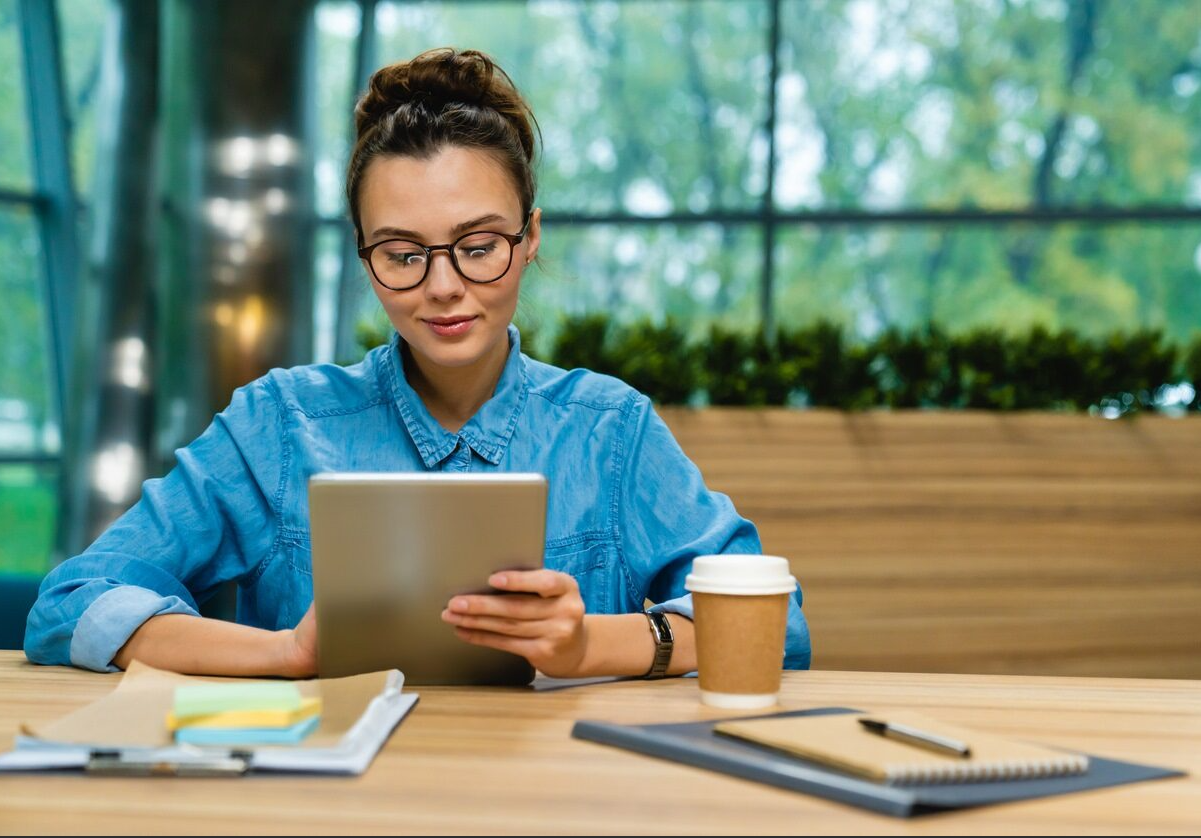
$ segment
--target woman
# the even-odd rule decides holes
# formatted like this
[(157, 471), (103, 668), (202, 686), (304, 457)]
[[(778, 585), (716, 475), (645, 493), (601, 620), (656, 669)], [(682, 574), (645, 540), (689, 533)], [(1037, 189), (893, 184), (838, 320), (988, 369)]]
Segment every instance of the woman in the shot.
[[(305, 492), (309, 476), (324, 471), (516, 471), (544, 473), (550, 485), (544, 570), (499, 573), (487, 581), (507, 595), (454, 596), (442, 616), (463, 641), (521, 654), (543, 673), (555, 676), (679, 674), (696, 668), (690, 601), (682, 586), (692, 558), (699, 554), (760, 552), (757, 533), (723, 495), (710, 492), (645, 397), (613, 378), (540, 364), (523, 356), (513, 320), (523, 270), (535, 259), (541, 242), (541, 212), (535, 206), (533, 115), (505, 73), (479, 52), (440, 49), (377, 71), (356, 110), (357, 140), (348, 169), (347, 193), (366, 274), (398, 335), (351, 368), (323, 365), (276, 370), (235, 392), (232, 403), (193, 444), (177, 452), (177, 465), (164, 479), (146, 481), (141, 500), (83, 553), (48, 574), (29, 618), (25, 646), (30, 661), (112, 671), (135, 660), (186, 673), (307, 677), (318, 669)], [(196, 605), (231, 578), (239, 587), (237, 624), (199, 617)], [(810, 641), (797, 596), (789, 615), (785, 666), (807, 667)], [(675, 642), (669, 662), (662, 654), (660, 618), (642, 612), (646, 597), (665, 615)]]

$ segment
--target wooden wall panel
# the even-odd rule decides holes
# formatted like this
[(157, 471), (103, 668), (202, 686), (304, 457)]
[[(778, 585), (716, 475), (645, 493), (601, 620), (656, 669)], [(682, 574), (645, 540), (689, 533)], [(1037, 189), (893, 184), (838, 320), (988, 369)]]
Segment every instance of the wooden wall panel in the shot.
[(814, 639), (814, 668), (873, 670), (1201, 678), (1201, 419), (1150, 417), (1118, 422), (1080, 415), (949, 412), (844, 413), (829, 411), (712, 409), (663, 409), (663, 416), (713, 488), (725, 492), (760, 529), (765, 551), (788, 557), (801, 584)]

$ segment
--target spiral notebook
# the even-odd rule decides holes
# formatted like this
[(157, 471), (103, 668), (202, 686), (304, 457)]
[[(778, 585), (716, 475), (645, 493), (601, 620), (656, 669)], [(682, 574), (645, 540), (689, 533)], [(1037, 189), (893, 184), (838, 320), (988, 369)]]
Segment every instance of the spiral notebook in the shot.
[(1086, 755), (1062, 751), (940, 722), (914, 713), (887, 714), (888, 723), (897, 723), (970, 745), (970, 757), (948, 755), (872, 733), (859, 724), (860, 714), (775, 717), (717, 723), (714, 731), (788, 753), (854, 775), (892, 785), (913, 785), (1021, 780), (1082, 774), (1088, 770), (1089, 760)]
[(774, 747), (767, 747), (738, 737), (715, 734), (714, 726), (731, 722), (842, 716), (854, 718), (865, 715), (863, 710), (841, 707), (821, 707), (733, 720), (709, 720), (678, 723), (628, 724), (589, 720), (578, 720), (571, 731), (573, 737), (797, 792), (806, 793), (893, 816), (910, 817), (965, 808), (1060, 795), (1182, 775), (1176, 769), (1121, 761), (1093, 754), (1088, 756), (1088, 771), (1078, 774), (977, 782), (898, 785), (872, 781)]

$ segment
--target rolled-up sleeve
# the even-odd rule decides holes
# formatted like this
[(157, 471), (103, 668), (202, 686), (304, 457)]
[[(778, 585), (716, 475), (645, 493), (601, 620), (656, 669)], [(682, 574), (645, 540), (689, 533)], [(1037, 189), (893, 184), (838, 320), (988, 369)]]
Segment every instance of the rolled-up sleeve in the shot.
[(270, 500), (282, 478), (284, 414), (269, 376), (236, 391), (230, 405), (193, 444), (176, 452), (177, 464), (165, 478), (145, 481), (140, 500), (80, 555), (63, 562), (44, 578), (27, 622), (24, 653), (32, 663), (76, 666), (101, 671), (113, 671), (112, 659), (142, 623), (159, 614), (198, 614), (198, 606), (225, 581), (244, 577), (269, 554), (278, 523)]
[[(692, 601), (683, 584), (694, 557), (701, 555), (762, 553), (762, 546), (754, 524), (738, 514), (728, 496), (708, 489), (698, 467), (692, 463), (646, 397), (638, 395), (628, 420), (629, 432), (625, 435), (619, 516), (623, 557), (636, 585), (655, 604), (652, 609), (678, 613), (692, 620)], [(808, 627), (801, 608), (802, 597), (799, 585), (789, 607), (783, 666), (792, 669), (804, 669), (810, 666), (811, 648)]]

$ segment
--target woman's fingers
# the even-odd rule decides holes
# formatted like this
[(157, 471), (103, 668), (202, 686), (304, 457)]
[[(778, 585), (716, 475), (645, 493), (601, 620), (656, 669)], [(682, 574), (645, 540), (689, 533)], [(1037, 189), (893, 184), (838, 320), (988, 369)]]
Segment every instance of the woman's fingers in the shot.
[(465, 595), (453, 597), (447, 604), (447, 611), (456, 615), (469, 616), (488, 616), (519, 620), (537, 620), (544, 619), (554, 613), (556, 606), (555, 600), (549, 600), (535, 595), (521, 594), (507, 594), (505, 595)]
[(578, 585), (573, 577), (568, 574), (547, 570), (532, 571), (506, 571), (494, 574), (489, 579), (489, 584), (506, 594), (462, 595), (454, 597), (448, 602), (447, 609), (456, 614), (484, 615), (526, 620), (547, 618), (557, 609), (560, 598), (578, 593)]
[(587, 633), (584, 625), (585, 609), (575, 578), (557, 571), (539, 570), (535, 571), (502, 571), (489, 578), (489, 585), (507, 593), (486, 595), (467, 595), (452, 597), (442, 615), (442, 619), (455, 627), (456, 635), (465, 642), (493, 648), (522, 656), (538, 669), (549, 674), (568, 675), (579, 670), (587, 645)]
[(547, 634), (547, 626), (540, 620), (511, 619), (503, 617), (462, 615), (447, 610), (442, 613), (443, 620), (461, 629), (483, 631), (513, 637), (535, 638)]
[(517, 637), (486, 631), (456, 627), (455, 632), (459, 639), (475, 645), (484, 646), (512, 653), (525, 658), (537, 668), (541, 650), (539, 640)]
[(568, 574), (557, 571), (542, 569), (531, 571), (501, 571), (489, 577), (489, 584), (500, 590), (535, 594), (542, 597), (554, 597), (564, 595), (579, 589), (575, 579)]

